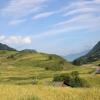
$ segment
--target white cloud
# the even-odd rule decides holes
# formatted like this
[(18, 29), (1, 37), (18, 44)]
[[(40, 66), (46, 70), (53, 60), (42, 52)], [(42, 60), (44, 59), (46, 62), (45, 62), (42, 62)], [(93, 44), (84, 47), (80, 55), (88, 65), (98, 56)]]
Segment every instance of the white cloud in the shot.
[(84, 6), (88, 5), (86, 4), (91, 4), (91, 2), (87, 1), (77, 1), (79, 2), (75, 1), (77, 2), (73, 2), (67, 6), (62, 7), (59, 12), (65, 12), (65, 13), (76, 9), (80, 9), (81, 7), (81, 9), (85, 7)]
[(63, 16), (67, 16), (77, 14), (90, 13), (97, 12), (97, 9), (93, 8), (85, 7), (87, 8), (82, 8), (73, 10), (63, 14), (65, 15)]
[(60, 11), (58, 12), (62, 12), (67, 15), (68, 12), (68, 15), (73, 14), (80, 12), (89, 12), (87, 13), (92, 12), (93, 13), (99, 11), (100, 13), (99, 7), (100, 9), (100, 6), (96, 6), (99, 5), (100, 0), (95, 0), (91, 1), (93, 0), (89, 1), (81, 0), (82, 1), (77, 1), (68, 5), (69, 6), (62, 7)]
[(12, 25), (17, 25), (26, 21), (26, 19), (19, 19), (15, 20), (11, 20), (8, 24), (14, 26)]
[(71, 27), (76, 26), (87, 27), (87, 28), (91, 26), (95, 26), (96, 25), (98, 29), (99, 27), (98, 23), (99, 24), (98, 22), (100, 21), (100, 19), (99, 21), (100, 17), (97, 17), (91, 14), (84, 13), (86, 14), (79, 15), (72, 18), (72, 19), (60, 22), (54, 25), (54, 27), (65, 27), (63, 26), (68, 27), (68, 26)]
[[(33, 40), (37, 42), (40, 41), (46, 37), (50, 37), (50, 36), (54, 37), (53, 36), (65, 33), (67, 34), (75, 31), (81, 30), (83, 29), (89, 31), (87, 32), (91, 32), (99, 30), (100, 22), (100, 16), (95, 16), (95, 13), (100, 12), (98, 8), (99, 7), (96, 7), (95, 3), (98, 1), (94, 0), (96, 1), (83, 1), (83, 0), (78, 2), (72, 3), (69, 5), (70, 6), (64, 7), (57, 12), (58, 11), (54, 12), (51, 12), (41, 13), (33, 17), (33, 19), (37, 19), (49, 16), (56, 13), (58, 14), (58, 13), (64, 16), (65, 14), (66, 16), (65, 15), (66, 19), (66, 20), (59, 22), (52, 27), (50, 27), (47, 31), (43, 32), (42, 32), (39, 34), (33, 36)], [(74, 16), (68, 19), (67, 18), (68, 15), (73, 15), (74, 13)], [(75, 14), (77, 13), (81, 13), (79, 15)]]
[(22, 37), (24, 36), (7, 36), (1, 35), (0, 38), (0, 42), (3, 42), (9, 44), (15, 44), (19, 45), (26, 44), (31, 44), (32, 42), (32, 38), (28, 36)]
[(33, 14), (34, 18), (37, 19), (41, 17), (43, 18), (48, 16), (52, 15), (52, 12), (48, 13), (43, 13), (36, 15), (36, 13), (40, 13), (43, 9), (44, 7), (45, 9), (45, 3), (49, 1), (50, 0), (12, 0), (8, 1), (8, 3), (5, 7), (0, 10), (1, 14), (6, 17), (7, 16), (9, 20), (10, 20), (8, 24), (11, 25), (15, 25), (25, 22), (27, 20), (27, 16), (29, 16)]
[(34, 16), (33, 15), (33, 20), (36, 20), (42, 18), (48, 17), (54, 14), (54, 12), (42, 12), (44, 13), (40, 13)]
[(96, 3), (100, 3), (100, 0), (95, 0)]
[(41, 8), (42, 10), (43, 3), (47, 1), (48, 0), (11, 0), (7, 3), (9, 4), (4, 8), (2, 9), (2, 13), (5, 14), (10, 15), (8, 16), (16, 17), (21, 18), (19, 17), (27, 16), (32, 13), (34, 13), (40, 11)]
[(100, 23), (97, 23), (100, 21), (100, 17), (94, 17), (93, 15), (89, 14), (83, 14), (85, 15), (80, 15), (69, 20), (63, 21), (56, 24), (48, 30), (44, 32), (41, 32), (41, 33), (34, 36), (33, 39), (33, 40), (37, 40), (41, 39), (39, 40), (46, 38), (46, 37), (50, 37), (51, 36), (52, 37), (56, 35), (59, 35), (64, 33), (68, 34), (77, 30), (78, 32), (78, 30), (82, 30), (83, 29), (89, 31), (87, 32), (92, 32), (98, 30), (100, 25)]
[(0, 41), (4, 40), (5, 38), (5, 36), (4, 35), (0, 35)]
[[(52, 27), (48, 30), (44, 32), (40, 32), (42, 33), (35, 36), (34, 37), (35, 41), (37, 39), (41, 39), (47, 37), (56, 35), (63, 34), (63, 32), (67, 34), (68, 33), (70, 33), (76, 30), (79, 31), (77, 30), (81, 30), (83, 29), (88, 32), (97, 32), (95, 31), (99, 30), (100, 24), (100, 16), (96, 16), (97, 13), (100, 12), (99, 10), (99, 6), (95, 6), (98, 4), (94, 5), (96, 4), (94, 3), (98, 1), (79, 1), (81, 2), (72, 3), (72, 4), (68, 6), (63, 8), (64, 9), (59, 10), (58, 13), (62, 13), (63, 16), (66, 17), (66, 20), (59, 22)], [(68, 19), (67, 19), (68, 17), (68, 15), (73, 15)]]

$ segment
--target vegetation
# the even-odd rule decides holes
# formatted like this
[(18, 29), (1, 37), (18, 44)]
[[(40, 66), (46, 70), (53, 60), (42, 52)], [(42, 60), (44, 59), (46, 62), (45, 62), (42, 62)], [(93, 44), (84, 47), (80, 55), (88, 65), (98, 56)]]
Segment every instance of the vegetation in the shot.
[(86, 81), (83, 79), (79, 77), (79, 73), (76, 71), (74, 71), (69, 74), (64, 74), (57, 76), (54, 77), (53, 81), (63, 81), (64, 84), (71, 87), (84, 87), (88, 86)]
[[(99, 100), (100, 98), (100, 94), (99, 96), (100, 90), (100, 75), (96, 75), (92, 74), (94, 73), (96, 69), (96, 65), (100, 64), (100, 61), (97, 61), (87, 65), (79, 66), (81, 67), (74, 66), (70, 63), (65, 60), (59, 56), (55, 55), (46, 54), (37, 52), (33, 50), (33, 51), (28, 50), (20, 51), (14, 51), (4, 50), (0, 50), (0, 100), (76, 100)], [(70, 80), (70, 82), (72, 86), (72, 87), (55, 87), (52, 81), (55, 76), (59, 76), (60, 75), (64, 75), (64, 76), (56, 78), (56, 80), (60, 80), (65, 79), (65, 82), (68, 83), (69, 78)], [(81, 87), (75, 88), (78, 86), (79, 86), (80, 79), (85, 80), (89, 85), (89, 87)], [(71, 88), (73, 87), (74, 86), (74, 88)]]
[(81, 57), (73, 61), (74, 66), (75, 65), (79, 65), (86, 64), (100, 60), (100, 40), (94, 47), (91, 51), (90, 49), (90, 52), (84, 56)]
[(41, 53), (39, 53), (33, 50), (28, 50), (18, 51), (20, 52), (16, 51), (10, 51), (4, 50), (6, 51), (0, 51), (0, 60), (2, 63), (3, 65), (6, 61), (7, 65), (9, 62), (9, 65), (12, 65), (18, 67), (16, 66), (20, 67), (22, 66), (26, 67), (28, 66), (37, 67), (41, 67), (47, 70), (66, 70), (70, 69), (74, 67), (73, 65), (62, 58), (60, 56), (47, 54)]
[(16, 85), (0, 85), (0, 100), (100, 100), (100, 89), (96, 88), (74, 88), (64, 87), (66, 88), (58, 87), (47, 86), (35, 85), (24, 85), (20, 86)]

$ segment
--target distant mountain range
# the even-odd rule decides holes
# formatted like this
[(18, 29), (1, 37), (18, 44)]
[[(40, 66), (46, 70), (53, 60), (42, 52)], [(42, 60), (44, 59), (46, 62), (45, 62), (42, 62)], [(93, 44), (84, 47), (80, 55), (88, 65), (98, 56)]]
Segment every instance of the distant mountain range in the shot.
[(0, 50), (5, 50), (12, 51), (16, 51), (16, 49), (12, 48), (5, 44), (0, 43)]
[(63, 57), (69, 61), (72, 61), (80, 57), (81, 56), (82, 56), (88, 53), (90, 51), (88, 50), (86, 51), (74, 54), (71, 54)]
[(86, 55), (82, 56), (75, 60), (73, 62), (74, 65), (79, 65), (86, 64), (96, 61), (100, 60), (100, 41), (93, 47), (94, 48), (90, 50)]
[[(35, 62), (38, 62), (34, 64), (37, 64), (38, 63), (39, 65), (40, 61), (42, 65), (44, 63), (43, 67), (44, 66), (48, 66), (52, 65), (53, 66), (48, 68), (53, 69), (54, 69), (55, 65), (56, 65), (58, 66), (59, 64), (59, 68), (58, 69), (62, 68), (61, 69), (65, 68), (64, 69), (68, 68), (68, 64), (69, 65), (71, 69), (72, 66), (71, 63), (67, 62), (67, 60), (72, 61), (74, 62), (71, 62), (75, 65), (79, 65), (86, 64), (96, 61), (100, 60), (100, 41), (93, 47), (94, 48), (89, 51), (90, 52), (86, 51), (76, 54), (69, 55), (64, 57), (65, 58), (68, 60), (63, 59), (62, 57), (55, 55), (48, 54), (44, 53), (40, 53), (34, 50), (28, 49), (23, 50), (21, 51), (17, 51), (17, 50), (13, 48), (8, 46), (8, 45), (0, 43), (0, 54), (5, 53), (2, 55), (6, 54), (4, 55), (8, 54), (12, 56), (13, 51), (12, 53), (13, 50), (14, 52), (12, 60), (13, 60), (13, 58), (16, 58), (16, 55), (21, 55), (20, 59), (21, 58), (23, 54), (25, 58), (26, 53), (27, 54), (32, 56), (29, 57), (33, 59), (33, 61), (31, 62), (29, 58), (26, 57), (28, 62), (30, 62), (33, 63), (37, 56), (35, 57), (33, 56), (38, 55), (42, 55), (42, 58), (46, 58), (44, 57), (47, 56), (47, 58), (45, 61), (44, 59), (42, 64), (42, 61), (43, 60), (37, 61)], [(3, 51), (7, 51), (8, 52), (3, 52)], [(25, 63), (24, 60), (23, 63)], [(50, 63), (51, 62), (53, 63)]]

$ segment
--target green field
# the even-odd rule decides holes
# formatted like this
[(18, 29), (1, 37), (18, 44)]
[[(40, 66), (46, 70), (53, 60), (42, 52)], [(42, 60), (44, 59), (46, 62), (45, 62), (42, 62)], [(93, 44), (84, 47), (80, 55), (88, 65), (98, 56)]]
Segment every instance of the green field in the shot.
[[(80, 66), (74, 66), (64, 60), (63, 62), (61, 57), (60, 59), (58, 56), (53, 55), (49, 55), (41, 53), (21, 53), (10, 51), (11, 52), (6, 51), (6, 53), (2, 51), (0, 54), (1, 55), (0, 60), (0, 100), (76, 100), (100, 100), (100, 75), (94, 75), (95, 69), (97, 64), (100, 63), (99, 61), (91, 64)], [(69, 73), (73, 71), (77, 71), (80, 73), (80, 77), (84, 78), (87, 82), (88, 82), (89, 86), (88, 88), (80, 88), (62, 87), (57, 87), (53, 86), (53, 81), (52, 81), (54, 76), (57, 75), (64, 73)], [(51, 70), (47, 70), (44, 68), (50, 65), (54, 66), (56, 65), (58, 69), (56, 71), (55, 69)], [(63, 69), (58, 70), (60, 65), (61, 68), (63, 65)], [(37, 82), (35, 83), (34, 84), (34, 79)], [(10, 55), (14, 55), (13, 57)]]

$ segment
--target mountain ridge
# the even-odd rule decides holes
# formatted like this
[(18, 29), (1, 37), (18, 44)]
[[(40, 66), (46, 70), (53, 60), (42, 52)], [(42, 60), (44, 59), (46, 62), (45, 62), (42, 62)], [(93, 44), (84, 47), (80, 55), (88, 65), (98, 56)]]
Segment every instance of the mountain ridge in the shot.
[(100, 40), (87, 54), (78, 58), (73, 61), (73, 64), (76, 65), (81, 65), (90, 63), (100, 60)]
[(0, 50), (5, 50), (12, 51), (16, 51), (16, 49), (12, 48), (5, 44), (1, 43), (0, 44)]

